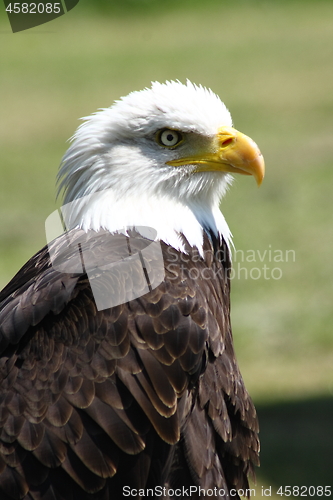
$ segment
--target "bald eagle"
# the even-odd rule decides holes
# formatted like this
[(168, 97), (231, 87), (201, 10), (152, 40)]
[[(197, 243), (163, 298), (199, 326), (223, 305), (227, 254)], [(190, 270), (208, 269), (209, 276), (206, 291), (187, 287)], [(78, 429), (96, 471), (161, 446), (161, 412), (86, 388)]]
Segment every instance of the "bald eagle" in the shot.
[(66, 231), (29, 260), (0, 294), (1, 389), (0, 394), (0, 500), (111, 500), (129, 497), (175, 498), (179, 497), (228, 499), (237, 497), (248, 489), (248, 478), (258, 461), (259, 446), (257, 417), (254, 406), (245, 388), (234, 353), (229, 310), (230, 231), (218, 206), (234, 173), (253, 175), (259, 185), (264, 177), (264, 162), (258, 147), (251, 139), (233, 128), (230, 114), (218, 96), (204, 87), (176, 82), (152, 83), (151, 88), (132, 93), (86, 119), (75, 134), (59, 170), (59, 189), (64, 191), (63, 217)]

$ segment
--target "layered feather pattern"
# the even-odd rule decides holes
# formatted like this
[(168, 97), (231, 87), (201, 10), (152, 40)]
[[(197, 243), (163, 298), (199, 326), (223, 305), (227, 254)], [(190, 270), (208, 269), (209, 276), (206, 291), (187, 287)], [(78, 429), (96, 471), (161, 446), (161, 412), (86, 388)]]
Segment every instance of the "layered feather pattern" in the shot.
[[(113, 287), (121, 287), (122, 274), (115, 274), (113, 281), (103, 281), (102, 271), (88, 276), (84, 271), (67, 273), (57, 271), (51, 264), (47, 247), (27, 263), (0, 295), (1, 392), (0, 397), (0, 500), (103, 500), (123, 498), (123, 486), (137, 489), (164, 486), (170, 488), (196, 486), (207, 489), (216, 487), (226, 492), (212, 498), (230, 499), (229, 489), (248, 488), (247, 476), (258, 462), (258, 426), (255, 410), (243, 383), (234, 354), (229, 314), (228, 249), (223, 241), (214, 248), (209, 237), (204, 235), (204, 258), (184, 240), (185, 254), (161, 242), (166, 277), (158, 286), (139, 298), (99, 311), (92, 292), (92, 281), (106, 293)], [(100, 268), (117, 259), (124, 240), (131, 237), (102, 231), (85, 233), (75, 228), (71, 233), (71, 241), (81, 241), (87, 265), (98, 259)], [(74, 256), (64, 234), (52, 243), (51, 248), (67, 262)]]

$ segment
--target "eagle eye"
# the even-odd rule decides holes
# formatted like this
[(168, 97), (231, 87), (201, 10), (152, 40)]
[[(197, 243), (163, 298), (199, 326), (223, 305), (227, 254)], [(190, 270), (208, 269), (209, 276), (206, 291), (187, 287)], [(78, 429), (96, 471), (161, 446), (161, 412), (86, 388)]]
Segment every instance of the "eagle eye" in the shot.
[(175, 130), (169, 129), (161, 129), (157, 134), (156, 139), (159, 144), (164, 147), (171, 148), (173, 148), (179, 145), (183, 140), (183, 135), (179, 132)]

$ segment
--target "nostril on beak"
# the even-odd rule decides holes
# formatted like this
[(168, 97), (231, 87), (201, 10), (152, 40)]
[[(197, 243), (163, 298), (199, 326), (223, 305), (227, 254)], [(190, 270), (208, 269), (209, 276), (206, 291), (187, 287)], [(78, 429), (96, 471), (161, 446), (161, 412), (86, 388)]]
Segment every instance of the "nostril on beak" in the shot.
[(221, 142), (221, 147), (226, 147), (233, 143), (234, 139), (235, 138), (233, 138), (229, 137), (231, 138), (226, 138), (225, 140)]

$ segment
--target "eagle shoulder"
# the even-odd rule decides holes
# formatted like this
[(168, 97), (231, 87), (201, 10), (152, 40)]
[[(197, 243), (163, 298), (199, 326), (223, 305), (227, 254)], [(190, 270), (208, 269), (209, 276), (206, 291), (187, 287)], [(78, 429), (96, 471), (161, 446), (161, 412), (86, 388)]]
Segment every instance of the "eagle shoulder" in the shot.
[[(103, 309), (97, 307), (94, 292), (105, 296), (134, 285), (145, 290), (147, 274), (153, 277), (154, 267), (147, 258), (144, 274), (139, 259), (133, 264), (142, 272), (128, 277), (113, 267), (129, 251), (128, 236), (73, 230), (42, 250), (25, 265), (1, 294), (0, 320), (1, 376), (0, 403), (1, 426), (0, 443), (0, 491), (10, 499), (83, 498), (89, 500), (121, 498), (123, 485), (137, 488), (160, 485), (196, 485), (208, 488), (218, 486), (226, 490), (247, 486), (247, 475), (257, 462), (258, 449), (257, 422), (254, 407), (247, 393), (234, 355), (229, 310), (228, 250), (225, 244), (215, 245), (205, 236), (205, 259), (187, 245), (186, 255), (161, 242), (165, 276), (159, 285), (134, 299)], [(131, 256), (138, 254), (151, 242), (140, 238), (130, 244)], [(109, 265), (114, 273), (105, 272)]]

